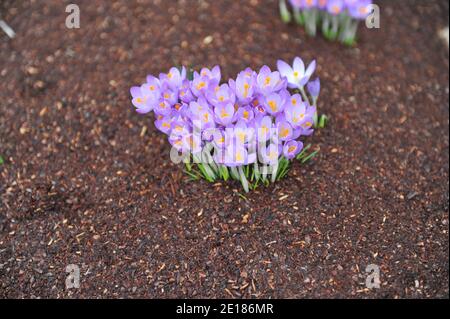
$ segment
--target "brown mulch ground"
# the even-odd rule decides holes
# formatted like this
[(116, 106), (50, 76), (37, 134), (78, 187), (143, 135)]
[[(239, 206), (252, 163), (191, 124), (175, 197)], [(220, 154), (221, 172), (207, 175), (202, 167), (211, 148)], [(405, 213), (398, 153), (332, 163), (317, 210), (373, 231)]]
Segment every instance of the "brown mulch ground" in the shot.
[[(1, 15), (18, 34), (13, 41), (0, 32), (0, 154), (6, 161), (0, 168), (0, 297), (174, 297), (299, 298), (303, 297), (408, 298), (448, 297), (449, 263), (449, 59), (446, 47), (437, 35), (439, 29), (448, 25), (448, 1), (380, 1), (383, 27), (379, 30), (362, 29), (358, 48), (346, 48), (319, 38), (309, 38), (296, 26), (286, 26), (279, 20), (276, 1), (202, 1), (198, 0), (78, 1), (81, 11), (81, 30), (69, 30), (64, 27), (66, 1), (6, 1), (0, 4)], [(323, 86), (321, 110), (330, 116), (332, 122), (310, 140), (321, 154), (306, 166), (295, 165), (288, 178), (276, 185), (250, 193), (245, 200), (239, 196), (237, 184), (211, 186), (206, 182), (189, 182), (180, 169), (169, 161), (169, 147), (163, 135), (157, 132), (149, 118), (135, 114), (129, 98), (129, 87), (142, 81), (149, 72), (157, 74), (173, 65), (212, 66), (220, 63), (227, 78), (245, 67), (275, 66), (277, 58), (290, 60), (298, 54), (308, 61), (316, 57)], [(381, 290), (365, 290), (365, 267), (371, 263), (381, 266)], [(82, 268), (80, 290), (65, 290), (66, 265), (75, 263)], [(211, 35), (214, 41), (205, 45), (204, 38)]]

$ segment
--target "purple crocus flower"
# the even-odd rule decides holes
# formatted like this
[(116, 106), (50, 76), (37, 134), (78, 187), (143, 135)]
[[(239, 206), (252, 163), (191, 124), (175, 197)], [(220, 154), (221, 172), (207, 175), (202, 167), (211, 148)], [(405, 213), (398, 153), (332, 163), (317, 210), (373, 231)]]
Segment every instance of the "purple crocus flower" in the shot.
[(287, 78), (288, 86), (292, 89), (298, 88), (302, 88), (309, 80), (311, 76), (314, 72), (316, 68), (316, 64), (315, 60), (311, 62), (305, 71), (305, 66), (302, 59), (297, 56), (294, 60), (292, 67), (285, 62), (280, 59), (277, 64), (279, 72), (282, 76)]
[(203, 76), (196, 72), (195, 71), (193, 82), (192, 80), (191, 90), (194, 95), (198, 97), (206, 96), (206, 95), (209, 90), (213, 90), (217, 87), (218, 83), (212, 80), (207, 76)]
[(329, 0), (327, 4), (327, 10), (330, 14), (334, 15), (338, 15), (342, 13), (344, 11), (345, 7), (345, 5), (344, 0)]
[(291, 104), (290, 104), (286, 107), (285, 112), (286, 119), (294, 128), (298, 128), (307, 120), (306, 111), (306, 104), (303, 102), (299, 104), (299, 105), (295, 107)]
[(263, 66), (257, 76), (257, 83), (259, 92), (264, 95), (268, 95), (276, 91), (286, 88), (286, 80), (282, 79), (280, 74), (278, 71), (274, 72), (267, 66)]
[(232, 129), (227, 129), (226, 131), (227, 137), (231, 140), (235, 141), (238, 144), (242, 144), (242, 145), (246, 144), (252, 140), (253, 139), (254, 131), (253, 127), (249, 126), (245, 122), (241, 120), (242, 121), (238, 121)]
[(372, 0), (347, 0), (347, 3), (349, 13), (352, 17), (356, 19), (363, 20), (367, 18), (368, 16), (372, 11)]
[(179, 95), (180, 100), (185, 103), (189, 103), (194, 100), (195, 100), (195, 96), (193, 94), (191, 90), (191, 85), (190, 81), (186, 79), (187, 80), (184, 80), (180, 88)]
[(312, 9), (316, 7), (317, 5), (318, 0), (301, 0), (301, 7), (305, 9)]
[(223, 105), (223, 104), (216, 106), (214, 110), (216, 121), (220, 124), (224, 126), (226, 126), (232, 123), (235, 113), (235, 109), (233, 104), (229, 103)]
[(145, 114), (148, 113), (153, 110), (153, 107), (148, 97), (144, 96), (142, 93), (141, 87), (133, 87), (129, 90), (132, 96), (132, 104), (136, 107), (136, 111), (141, 114)]
[(194, 101), (189, 104), (189, 106), (190, 114), (193, 116), (197, 116), (201, 114), (202, 112), (211, 110), (210, 109), (210, 107), (205, 98), (201, 97), (196, 101)]
[(250, 104), (251, 107), (253, 107), (255, 117), (262, 116), (266, 115), (267, 113), (263, 105), (265, 99), (263, 95), (256, 95), (256, 96), (252, 102)]
[(221, 86), (217, 87), (213, 90), (211, 90), (207, 91), (207, 97), (210, 103), (215, 106), (230, 104), (234, 105), (235, 104), (236, 98), (235, 94), (228, 84), (222, 84)]
[(302, 142), (298, 142), (294, 140), (292, 140), (284, 144), (283, 150), (283, 154), (286, 158), (290, 160), (294, 158), (300, 153), (303, 148), (303, 144)]
[(171, 134), (174, 135), (180, 136), (189, 134), (190, 132), (189, 125), (183, 121), (181, 120), (173, 120), (171, 124)]
[(161, 99), (155, 106), (154, 109), (155, 114), (164, 116), (168, 116), (172, 111), (171, 105), (168, 102)]
[(161, 96), (163, 100), (167, 102), (170, 106), (174, 105), (178, 102), (179, 98), (178, 90), (174, 89), (170, 89), (167, 85), (164, 84), (161, 89)]
[(208, 128), (215, 127), (215, 121), (212, 109), (210, 107), (207, 102), (205, 98), (200, 97), (197, 102), (191, 102), (189, 107), (194, 125), (199, 125), (201, 130)]
[(321, 86), (319, 78), (315, 79), (315, 80), (308, 82), (307, 87), (309, 93), (313, 99), (317, 99), (320, 93)]
[(272, 117), (268, 116), (263, 116), (265, 117), (262, 117), (258, 120), (254, 122), (255, 127), (257, 136), (259, 142), (266, 142), (271, 136), (272, 131), (273, 127)]
[(197, 154), (201, 152), (202, 148), (201, 137), (191, 133), (190, 134), (184, 135), (182, 136), (183, 144), (183, 148), (187, 150), (189, 150), (189, 152), (193, 154)]
[(234, 88), (237, 97), (239, 101), (243, 104), (247, 104), (252, 101), (255, 90), (255, 79), (254, 72), (250, 70), (247, 70), (240, 73), (237, 78), (235, 82), (230, 79), (230, 87)]
[(179, 152), (184, 152), (182, 153), (189, 152), (190, 150), (184, 142), (184, 138), (189, 135), (181, 135), (171, 134), (168, 139), (170, 144)]
[[(279, 121), (278, 121), (277, 125), (278, 133), (278, 138), (282, 141), (287, 141), (291, 140), (294, 132), (292, 127), (290, 123), (285, 120), (284, 119)], [(284, 115), (281, 116), (284, 118)]]
[(213, 140), (214, 144), (217, 149), (224, 149), (226, 145), (226, 140), (225, 133), (223, 130), (215, 129), (214, 133), (213, 134)]
[(294, 107), (294, 108), (299, 106), (303, 103), (302, 98), (300, 94), (296, 94), (292, 95), (287, 103), (292, 107)]
[(155, 121), (155, 125), (157, 128), (159, 130), (165, 134), (168, 135), (170, 134), (172, 127), (171, 118), (169, 117), (164, 117), (160, 119), (158, 119)]
[(242, 120), (243, 121), (247, 123), (248, 123), (254, 119), (254, 117), (255, 117), (253, 108), (250, 106), (246, 106), (238, 108), (237, 112), (236, 112), (234, 121)]
[(325, 9), (327, 5), (328, 1), (329, 0), (317, 0), (317, 4), (318, 8), (323, 9)]
[(236, 144), (230, 144), (225, 151), (224, 158), (224, 164), (229, 167), (237, 167), (247, 165), (256, 162), (256, 154), (249, 154), (248, 151), (244, 145)]
[(282, 149), (281, 145), (272, 143), (266, 148), (259, 148), (259, 158), (262, 163), (269, 165), (275, 165), (279, 162), (279, 158), (281, 154)]
[(302, 8), (303, 0), (289, 0), (290, 4), (295, 8), (301, 9)]
[(164, 73), (160, 74), (160, 81), (167, 84), (170, 88), (174, 90), (178, 90), (181, 86), (183, 82), (186, 78), (186, 68), (182, 67), (181, 71), (177, 68), (174, 67), (170, 69), (170, 71), (166, 74)]
[(147, 82), (141, 86), (142, 92), (143, 95), (148, 96), (152, 96), (159, 97), (160, 95), (161, 84), (159, 79), (151, 75), (147, 75)]
[(269, 114), (274, 115), (278, 114), (284, 110), (288, 94), (281, 92), (279, 93), (273, 93), (269, 95), (264, 99), (264, 103), (263, 105), (265, 109)]
[(200, 72), (200, 74), (202, 77), (206, 77), (212, 82), (219, 84), (221, 80), (221, 71), (219, 66), (216, 66), (211, 70), (207, 68), (203, 68)]

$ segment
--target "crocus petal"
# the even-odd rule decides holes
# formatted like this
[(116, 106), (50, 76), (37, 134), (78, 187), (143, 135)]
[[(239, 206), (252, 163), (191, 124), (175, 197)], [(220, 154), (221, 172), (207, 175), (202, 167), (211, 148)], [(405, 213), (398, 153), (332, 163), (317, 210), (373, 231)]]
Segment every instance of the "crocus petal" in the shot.
[(130, 89), (130, 92), (133, 98), (139, 97), (142, 96), (141, 89), (141, 87), (135, 86)]
[(278, 70), (283, 77), (287, 77), (289, 79), (291, 76), (292, 78), (293, 71), (292, 67), (288, 64), (285, 62), (281, 60), (278, 60), (277, 65)]
[(294, 60), (293, 66), (293, 70), (301, 75), (303, 75), (305, 72), (305, 67), (304, 63), (302, 59), (298, 57), (297, 56)]

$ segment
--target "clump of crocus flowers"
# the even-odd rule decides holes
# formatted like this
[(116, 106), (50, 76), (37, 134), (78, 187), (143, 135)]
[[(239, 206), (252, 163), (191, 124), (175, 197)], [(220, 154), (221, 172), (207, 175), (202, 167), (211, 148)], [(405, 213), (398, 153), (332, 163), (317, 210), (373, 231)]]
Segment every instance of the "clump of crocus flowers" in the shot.
[(338, 40), (348, 45), (353, 45), (355, 41), (359, 22), (366, 19), (372, 13), (372, 0), (288, 0), (279, 0), (281, 17), (284, 22), (289, 23), (293, 18), (296, 23), (305, 27), (307, 33), (312, 36), (316, 35), (319, 29), (328, 40)]
[(302, 139), (313, 134), (315, 127), (323, 123), (324, 119), (317, 116), (317, 103), (320, 91), (320, 79), (310, 80), (316, 68), (316, 61), (312, 62), (306, 67), (302, 59), (296, 57), (292, 65), (278, 60), (276, 72), (265, 65), (257, 72), (249, 68), (239, 73), (236, 78), (223, 83), (221, 79), (221, 69), (217, 66), (211, 69), (205, 68), (198, 72), (188, 71), (185, 67), (173, 68), (157, 77), (149, 75), (144, 84), (131, 88), (132, 102), (139, 114), (155, 113), (155, 126), (167, 136), (172, 147), (171, 158), (175, 163), (183, 162), (186, 166), (186, 173), (195, 179), (202, 177), (211, 182), (232, 179), (239, 180), (246, 192), (262, 184), (268, 184), (286, 176), (291, 160), (297, 159), (304, 163), (313, 157), (317, 152), (308, 153), (309, 144), (305, 148)]

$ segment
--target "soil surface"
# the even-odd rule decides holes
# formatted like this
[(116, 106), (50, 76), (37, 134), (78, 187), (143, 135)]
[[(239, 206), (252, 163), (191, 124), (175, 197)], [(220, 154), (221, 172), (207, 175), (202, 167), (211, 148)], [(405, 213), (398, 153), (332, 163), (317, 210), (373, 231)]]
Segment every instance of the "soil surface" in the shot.
[[(449, 298), (449, 57), (447, 47), (437, 33), (448, 24), (448, 1), (381, 1), (381, 30), (361, 28), (358, 47), (349, 48), (317, 38), (309, 38), (299, 27), (283, 24), (279, 19), (276, 1), (203, 1), (199, 0), (79, 1), (82, 28), (70, 30), (65, 27), (67, 1), (53, 0), (45, 1), (1, 1), (1, 17), (18, 33), (13, 41), (0, 31), (0, 154), (5, 161), (0, 166), (0, 297), (18, 298), (79, 297), (238, 298)], [(211, 66), (220, 64), (227, 79), (246, 67), (275, 66), (277, 59), (291, 60), (298, 55), (308, 62), (316, 58), (323, 87), (319, 109), (331, 118), (329, 125), (309, 140), (321, 153), (304, 167), (296, 163), (286, 180), (241, 197), (239, 184), (209, 184), (204, 181), (192, 182), (169, 159), (169, 146), (164, 136), (156, 131), (151, 118), (137, 115), (130, 104), (129, 87), (142, 82), (148, 73), (158, 74), (174, 65)], [(66, 289), (66, 267), (73, 263), (81, 268), (81, 288)], [(380, 266), (381, 289), (366, 289), (366, 267), (372, 264)]]

